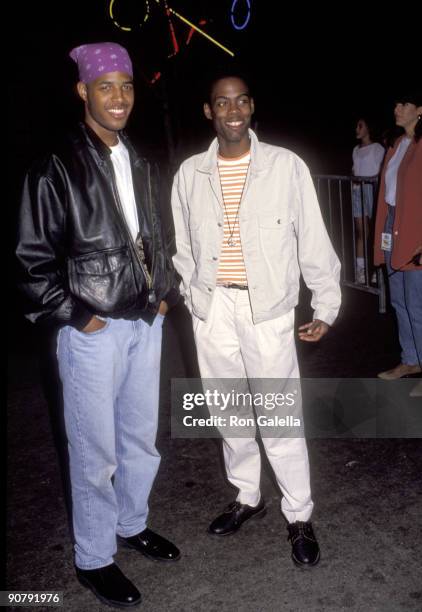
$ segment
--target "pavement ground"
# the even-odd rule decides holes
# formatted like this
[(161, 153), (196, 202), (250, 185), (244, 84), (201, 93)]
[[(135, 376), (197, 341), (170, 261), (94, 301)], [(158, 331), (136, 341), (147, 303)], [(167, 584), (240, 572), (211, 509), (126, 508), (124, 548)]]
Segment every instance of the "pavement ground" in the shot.
[[(139, 609), (145, 612), (341, 612), (414, 612), (422, 610), (421, 518), (422, 446), (420, 438), (387, 438), (309, 439), (311, 473), (315, 508), (312, 521), (321, 546), (321, 561), (315, 568), (304, 570), (293, 566), (285, 522), (280, 512), (280, 496), (267, 463), (263, 462), (262, 489), (269, 511), (262, 520), (245, 524), (236, 535), (216, 540), (205, 532), (209, 523), (237, 494), (224, 478), (220, 441), (213, 439), (172, 439), (170, 433), (170, 378), (198, 375), (188, 316), (185, 307), (177, 307), (168, 317), (164, 327), (160, 424), (157, 444), (163, 459), (150, 499), (150, 527), (175, 542), (181, 548), (183, 557), (174, 564), (153, 563), (133, 550), (119, 549), (115, 560), (140, 590), (144, 599)], [(66, 500), (67, 478), (60, 465), (66, 457), (54, 379), (54, 361), (41, 359), (45, 346), (31, 325), (20, 322), (21, 333), (12, 337), (9, 366), (8, 459), (8, 590), (63, 591), (65, 612), (110, 610), (79, 584), (75, 578)], [(298, 346), (302, 377), (367, 378), (399, 362), (399, 349), (393, 313), (378, 314), (376, 297), (346, 288), (343, 308), (337, 324), (320, 344)], [(297, 324), (308, 321), (309, 307), (298, 307)]]

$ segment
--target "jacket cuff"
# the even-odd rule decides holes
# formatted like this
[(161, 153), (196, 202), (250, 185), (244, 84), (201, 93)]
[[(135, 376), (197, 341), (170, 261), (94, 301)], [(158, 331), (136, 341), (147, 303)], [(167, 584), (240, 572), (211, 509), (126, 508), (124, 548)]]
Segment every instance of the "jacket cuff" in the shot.
[(179, 300), (180, 296), (179, 290), (175, 288), (171, 288), (169, 292), (162, 298), (168, 305), (169, 308), (171, 308), (177, 304)]
[(73, 296), (69, 296), (67, 303), (67, 313), (65, 313), (65, 309), (63, 309), (61, 314), (68, 314), (68, 321), (63, 323), (69, 325), (75, 327), (79, 332), (86, 326), (93, 316), (93, 312), (87, 309), (85, 305), (79, 300)]
[(322, 321), (331, 326), (333, 325), (337, 317), (338, 313), (338, 311), (333, 312), (325, 309), (318, 309), (314, 311), (313, 320), (317, 319)]

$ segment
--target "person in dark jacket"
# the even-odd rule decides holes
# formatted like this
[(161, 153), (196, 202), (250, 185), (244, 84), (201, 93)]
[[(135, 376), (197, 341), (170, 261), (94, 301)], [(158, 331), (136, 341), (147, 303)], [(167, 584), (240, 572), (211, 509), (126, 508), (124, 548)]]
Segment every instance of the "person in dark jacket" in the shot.
[(114, 43), (80, 45), (69, 53), (79, 69), (78, 93), (85, 106), (85, 120), (54, 153), (33, 165), (25, 179), (20, 215), (17, 254), (21, 276), (18, 283), (28, 299), (27, 318), (41, 325), (58, 327), (57, 354), (64, 399), (64, 414), (69, 448), (76, 572), (79, 581), (106, 603), (119, 606), (137, 605), (141, 599), (139, 591), (113, 561), (118, 541), (155, 560), (174, 561), (181, 556), (175, 545), (147, 528), (148, 498), (161, 459), (155, 445), (157, 428), (162, 325), (166, 311), (179, 300), (174, 271), (164, 240), (158, 210), (159, 189), (157, 171), (144, 159), (140, 158), (123, 132), (134, 105), (133, 70), (127, 50)]

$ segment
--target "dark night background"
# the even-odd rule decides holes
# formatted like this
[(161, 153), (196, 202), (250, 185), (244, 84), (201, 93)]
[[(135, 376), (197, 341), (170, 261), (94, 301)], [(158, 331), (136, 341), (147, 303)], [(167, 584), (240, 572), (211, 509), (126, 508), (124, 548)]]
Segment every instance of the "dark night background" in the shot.
[[(9, 273), (7, 306), (11, 309), (7, 327), (11, 348), (32, 332), (32, 327), (23, 317), (16, 293), (13, 257), (16, 217), (24, 172), (34, 158), (50, 148), (56, 137), (81, 116), (82, 106), (74, 93), (77, 71), (67, 52), (76, 45), (107, 40), (118, 42), (129, 50), (134, 64), (137, 100), (128, 129), (133, 138), (147, 154), (158, 159), (170, 177), (175, 165), (191, 154), (205, 149), (213, 134), (202, 113), (202, 83), (210, 72), (223, 65), (242, 68), (250, 74), (256, 109), (255, 117), (260, 139), (295, 150), (309, 164), (312, 173), (350, 174), (356, 119), (367, 111), (374, 116), (381, 130), (392, 126), (394, 99), (398, 92), (420, 83), (420, 17), (412, 4), (381, 5), (378, 12), (367, 3), (284, 3), (271, 0), (251, 0), (251, 18), (247, 28), (237, 33), (230, 24), (231, 0), (168, 0), (169, 5), (195, 23), (206, 18), (205, 31), (236, 53), (235, 60), (196, 33), (187, 48), (183, 46), (190, 28), (174, 18), (173, 22), (181, 49), (177, 57), (166, 59), (172, 48), (168, 26), (155, 0), (150, 0), (151, 18), (141, 30), (135, 26), (144, 14), (145, 0), (115, 0), (116, 18), (135, 27), (126, 34), (114, 26), (108, 14), (109, 0), (23, 2), (17, 0), (8, 7), (13, 11), (3, 21), (3, 38), (11, 37), (3, 56), (3, 71), (7, 84), (9, 109), (3, 121), (9, 131), (6, 212), (7, 257)], [(170, 123), (174, 152), (173, 165), (169, 164), (167, 118)], [(155, 71), (161, 71), (162, 77), (153, 88), (148, 83)], [(237, 17), (241, 22), (246, 0), (238, 0)], [(164, 112), (165, 101), (168, 105), (168, 114)]]
[[(393, 126), (394, 95), (416, 83), (420, 73), (418, 46), (420, 18), (397, 7), (371, 13), (367, 5), (337, 3), (333, 5), (286, 4), (269, 0), (251, 0), (251, 16), (247, 27), (239, 32), (234, 29), (229, 18), (233, 0), (169, 0), (169, 6), (197, 25), (205, 18), (204, 30), (236, 54), (234, 59), (196, 32), (188, 45), (184, 45), (190, 28), (173, 16), (173, 22), (180, 47), (179, 54), (168, 60), (172, 47), (167, 20), (156, 0), (149, 0), (150, 18), (141, 29), (137, 26), (145, 14), (146, 0), (114, 0), (114, 16), (122, 24), (133, 26), (131, 32), (124, 32), (115, 26), (109, 16), (109, 0), (75, 0), (71, 2), (14, 2), (5, 26), (10, 28), (13, 39), (8, 46), (13, 70), (6, 70), (10, 108), (6, 122), (10, 134), (8, 156), (7, 240), (9, 268), (8, 288), (11, 308), (11, 332), (31, 333), (22, 316), (22, 309), (15, 290), (14, 255), (16, 217), (24, 172), (34, 158), (50, 148), (57, 137), (82, 115), (82, 105), (75, 92), (77, 69), (68, 54), (73, 47), (88, 42), (117, 41), (128, 49), (133, 60), (136, 86), (136, 104), (127, 130), (142, 151), (160, 162), (165, 175), (170, 180), (179, 162), (190, 155), (205, 149), (213, 135), (210, 123), (203, 117), (204, 84), (213, 73), (223, 68), (243, 70), (248, 75), (255, 100), (255, 125), (262, 140), (290, 148), (304, 158), (313, 173), (350, 174), (356, 119), (363, 113), (372, 114), (381, 130)], [(246, 0), (237, 0), (236, 18), (240, 24), (245, 18)], [(157, 70), (163, 74), (153, 87), (149, 82)]]
[[(251, 0), (251, 18), (245, 30), (235, 31), (229, 18), (233, 0), (169, 0), (169, 6), (196, 24), (206, 18), (205, 31), (236, 53), (233, 59), (196, 32), (188, 46), (183, 45), (190, 28), (177, 19), (172, 18), (181, 52), (170, 60), (166, 58), (172, 50), (167, 20), (155, 0), (149, 0), (150, 18), (141, 29), (137, 25), (145, 14), (146, 0), (114, 0), (114, 16), (120, 23), (132, 26), (132, 32), (123, 32), (115, 26), (109, 16), (109, 0), (75, 0), (71, 2), (12, 2), (12, 12), (4, 24), (11, 29), (12, 41), (8, 46), (13, 70), (7, 71), (10, 107), (7, 124), (10, 132), (8, 180), (11, 186), (8, 204), (9, 226), (14, 227), (23, 174), (33, 158), (47, 150), (59, 133), (81, 117), (82, 105), (75, 95), (76, 67), (67, 55), (70, 49), (82, 43), (113, 40), (127, 47), (133, 59), (138, 98), (128, 129), (145, 153), (160, 160), (171, 176), (175, 166), (187, 156), (206, 148), (213, 132), (202, 114), (203, 90), (201, 85), (214, 70), (221, 67), (246, 69), (251, 81), (256, 105), (255, 119), (260, 138), (292, 149), (304, 158), (313, 173), (350, 173), (355, 124), (360, 114), (370, 112), (381, 130), (392, 126), (394, 95), (420, 80), (420, 52), (420, 16), (398, 6), (377, 11), (365, 4), (289, 4), (267, 0)], [(244, 21), (246, 0), (237, 0), (236, 11), (238, 23)], [(167, 117), (173, 144), (172, 164), (169, 168)], [(157, 70), (164, 76), (151, 87), (148, 82)], [(14, 232), (7, 233), (12, 242)], [(167, 116), (164, 111), (166, 100), (168, 108)]]
[[(182, 46), (190, 28), (177, 19), (173, 20), (181, 51), (177, 57), (165, 59), (172, 49), (167, 22), (155, 0), (149, 0), (151, 17), (141, 29), (136, 26), (145, 12), (146, 0), (114, 0), (115, 19), (134, 27), (131, 32), (123, 32), (110, 21), (108, 0), (77, 0), (70, 2), (16, 3), (11, 24), (19, 43), (12, 43), (17, 64), (12, 73), (11, 91), (13, 176), (17, 178), (33, 157), (48, 146), (55, 135), (79, 115), (81, 107), (72, 92), (77, 70), (67, 55), (71, 47), (87, 42), (113, 40), (127, 47), (134, 61), (138, 100), (130, 126), (131, 131), (148, 151), (165, 158), (166, 141), (162, 103), (164, 83), (166, 88), (177, 160), (206, 146), (211, 133), (202, 113), (201, 81), (216, 65), (244, 66), (252, 77), (256, 106), (256, 117), (261, 138), (292, 148), (305, 158), (313, 172), (350, 172), (355, 122), (360, 113), (370, 111), (383, 129), (391, 123), (393, 102), (396, 93), (418, 78), (417, 48), (419, 19), (408, 10), (401, 18), (399, 7), (370, 12), (367, 4), (290, 4), (264, 0), (251, 0), (251, 19), (246, 29), (235, 32), (230, 21), (231, 0), (169, 0), (169, 5), (196, 24), (205, 17), (204, 30), (236, 53), (234, 60), (200, 35), (195, 33), (188, 47)], [(164, 77), (152, 88), (146, 82), (158, 69)], [(237, 18), (241, 23), (247, 1), (237, 0)]]

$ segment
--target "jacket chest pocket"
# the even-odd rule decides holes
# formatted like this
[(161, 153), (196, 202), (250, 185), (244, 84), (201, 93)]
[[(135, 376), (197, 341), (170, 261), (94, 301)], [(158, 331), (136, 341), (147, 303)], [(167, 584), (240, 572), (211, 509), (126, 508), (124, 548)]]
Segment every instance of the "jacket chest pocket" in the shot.
[(194, 214), (190, 214), (189, 219), (189, 229), (191, 233), (199, 231), (206, 223), (206, 217), (204, 213), (202, 216), (196, 213)]
[(127, 246), (88, 254), (69, 260), (69, 279), (72, 292), (87, 305), (96, 312), (116, 313), (126, 310), (135, 304), (137, 293), (131, 258)]
[(294, 238), (294, 230), (293, 223), (287, 219), (283, 218), (276, 214), (266, 214), (258, 217), (258, 235), (259, 245), (264, 253), (275, 254), (280, 254), (284, 252), (286, 248), (290, 249)]
[(207, 229), (208, 223), (205, 215), (201, 217), (191, 215), (189, 219), (189, 231), (190, 235), (191, 245), (194, 250), (195, 251), (201, 248), (207, 236)]

